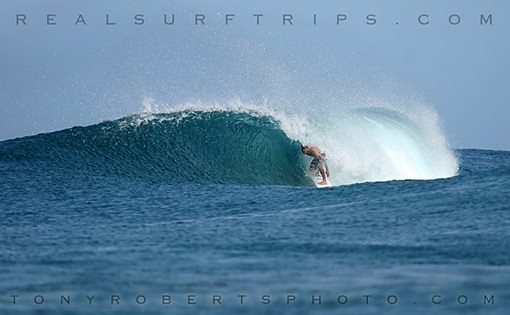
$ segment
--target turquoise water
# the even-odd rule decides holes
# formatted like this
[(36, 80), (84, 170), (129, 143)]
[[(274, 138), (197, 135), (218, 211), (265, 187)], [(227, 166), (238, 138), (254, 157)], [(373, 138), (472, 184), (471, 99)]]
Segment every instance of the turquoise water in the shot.
[[(510, 307), (510, 229), (510, 151), (456, 150), (460, 170), (457, 176), (432, 180), (405, 180), (361, 183), (316, 190), (306, 172), (308, 161), (300, 153), (298, 140), (290, 138), (274, 117), (247, 113), (216, 111), (189, 111), (159, 115), (149, 121), (138, 115), (96, 125), (0, 142), (0, 313), (17, 314), (139, 314), (188, 313), (221, 314), (239, 313), (300, 314), (307, 313), (430, 314), (434, 313), (505, 314)], [(70, 304), (61, 304), (61, 296), (70, 297)], [(171, 296), (171, 304), (162, 304), (165, 295)], [(219, 295), (222, 304), (212, 303)], [(90, 305), (87, 296), (95, 296)], [(191, 295), (196, 304), (188, 304)], [(17, 295), (15, 305), (10, 295)]]

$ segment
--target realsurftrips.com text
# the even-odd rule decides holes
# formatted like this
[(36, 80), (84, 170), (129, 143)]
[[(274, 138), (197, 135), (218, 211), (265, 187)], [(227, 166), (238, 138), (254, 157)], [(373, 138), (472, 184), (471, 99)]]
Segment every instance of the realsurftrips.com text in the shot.
[(317, 26), (321, 25), (341, 27), (353, 24), (357, 26), (364, 25), (373, 27), (380, 25), (394, 25), (398, 26), (413, 25), (423, 26), (440, 25), (455, 26), (468, 25), (491, 26), (497, 24), (497, 17), (491, 13), (482, 13), (465, 16), (457, 13), (450, 13), (438, 15), (425, 12), (407, 16), (403, 19), (393, 18), (386, 16), (381, 16), (376, 13), (370, 13), (361, 16), (344, 13), (330, 14), (326, 15), (322, 14), (297, 15), (292, 13), (272, 14), (256, 13), (244, 14), (220, 12), (213, 14), (196, 13), (192, 14), (163, 13), (157, 14), (146, 14), (141, 12), (127, 16), (113, 13), (95, 14), (78, 13), (74, 14), (61, 14), (51, 13), (39, 14), (17, 13), (12, 16), (12, 24), (21, 27), (34, 26), (78, 26), (85, 27), (89, 25), (101, 25), (112, 27), (123, 25), (132, 25), (140, 27), (146, 25), (159, 25), (170, 26), (174, 25), (207, 26), (223, 25), (229, 27), (234, 27), (240, 25), (246, 25), (261, 26), (266, 25), (287, 27), (300, 26)]

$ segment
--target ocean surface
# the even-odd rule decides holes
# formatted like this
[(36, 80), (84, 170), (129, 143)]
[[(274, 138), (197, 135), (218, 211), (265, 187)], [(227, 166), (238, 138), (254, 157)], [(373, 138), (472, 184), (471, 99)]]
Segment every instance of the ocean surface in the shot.
[[(340, 314), (507, 314), (510, 307), (510, 151), (450, 150), (440, 136), (402, 114), (374, 108), (356, 110), (349, 121), (360, 129), (337, 137), (328, 134), (326, 139), (311, 135), (277, 117), (248, 111), (192, 110), (146, 115), (140, 114), (102, 123), (0, 142), (0, 314)], [(307, 171), (309, 160), (300, 153), (299, 144), (314, 141), (328, 152), (333, 188), (317, 189)]]

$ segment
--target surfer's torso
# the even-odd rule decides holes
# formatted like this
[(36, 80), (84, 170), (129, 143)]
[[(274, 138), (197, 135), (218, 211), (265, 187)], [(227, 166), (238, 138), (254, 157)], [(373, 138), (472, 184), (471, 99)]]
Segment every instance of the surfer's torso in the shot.
[(302, 151), (307, 155), (316, 158), (320, 160), (322, 155), (321, 152), (320, 148), (316, 147), (307, 147)]

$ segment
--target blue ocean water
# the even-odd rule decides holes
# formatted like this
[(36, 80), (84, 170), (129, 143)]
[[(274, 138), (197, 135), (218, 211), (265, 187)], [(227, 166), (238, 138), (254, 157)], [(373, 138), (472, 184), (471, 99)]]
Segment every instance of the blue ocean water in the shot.
[[(157, 119), (143, 120), (137, 115), (95, 125), (0, 142), (0, 314), (162, 314), (171, 313), (224, 314), (237, 313), (300, 314), (313, 313), (392, 314), (431, 313), (506, 314), (510, 306), (510, 151), (458, 150), (454, 153), (459, 162), (458, 175), (439, 179), (368, 182), (317, 189), (306, 173), (308, 160), (299, 151), (299, 139), (291, 139), (273, 117), (244, 112), (214, 111), (187, 111), (157, 115)], [(60, 299), (70, 298), (69, 304)]]

